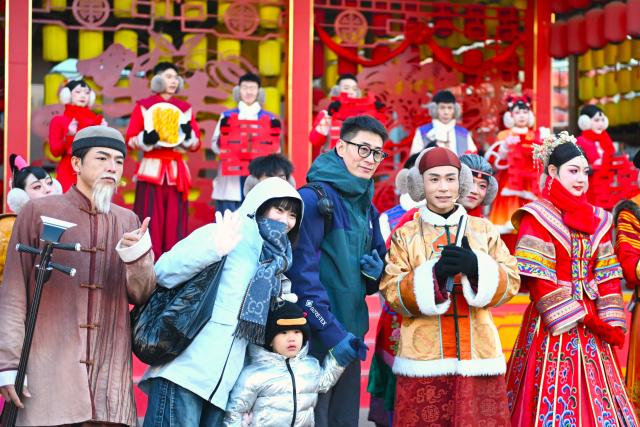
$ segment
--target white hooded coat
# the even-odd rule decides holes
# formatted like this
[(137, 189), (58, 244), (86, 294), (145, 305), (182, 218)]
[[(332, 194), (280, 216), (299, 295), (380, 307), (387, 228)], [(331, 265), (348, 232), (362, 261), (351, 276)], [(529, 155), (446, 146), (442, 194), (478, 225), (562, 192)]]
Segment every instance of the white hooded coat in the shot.
[[(233, 336), (237, 324), (239, 311), (248, 286), (257, 269), (263, 242), (254, 217), (259, 207), (267, 201), (274, 198), (289, 197), (301, 200), (296, 190), (287, 181), (273, 177), (260, 182), (246, 198), (238, 211), (242, 218), (242, 241), (227, 255), (211, 319), (184, 352), (167, 364), (149, 367), (140, 384), (142, 390), (148, 393), (148, 379), (158, 377), (164, 378), (198, 395), (221, 409), (226, 407), (229, 395), (243, 367), (247, 341)], [(196, 230), (160, 257), (155, 266), (158, 285), (171, 288), (181, 284), (221, 258), (216, 252), (215, 245), (218, 224), (212, 223)]]

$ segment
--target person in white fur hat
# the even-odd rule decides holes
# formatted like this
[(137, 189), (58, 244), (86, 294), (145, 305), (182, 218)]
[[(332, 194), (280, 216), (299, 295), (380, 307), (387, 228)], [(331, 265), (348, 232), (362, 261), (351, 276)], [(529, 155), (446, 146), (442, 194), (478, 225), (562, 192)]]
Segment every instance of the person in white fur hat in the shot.
[[(392, 236), (380, 289), (392, 308), (402, 316), (399, 346), (392, 369), (397, 378), (394, 426), (437, 424), (459, 426), (476, 424), (478, 414), (482, 414), (483, 421), (493, 425), (510, 425), (504, 376), (506, 365), (497, 330), (488, 308), (504, 304), (518, 292), (520, 283), (516, 260), (509, 252), (495, 227), (486, 219), (468, 216), (464, 208), (456, 201), (464, 198), (472, 184), (472, 173), (452, 151), (441, 147), (433, 147), (422, 152), (409, 174), (409, 193), (414, 200), (426, 199), (426, 204), (413, 219), (396, 230)], [(428, 390), (439, 390), (430, 394)]]

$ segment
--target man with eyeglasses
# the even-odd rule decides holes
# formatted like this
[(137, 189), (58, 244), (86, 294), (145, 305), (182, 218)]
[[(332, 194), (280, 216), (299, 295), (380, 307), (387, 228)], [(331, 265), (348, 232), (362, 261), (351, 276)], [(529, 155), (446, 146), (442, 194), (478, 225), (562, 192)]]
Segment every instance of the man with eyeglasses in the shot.
[(340, 137), (334, 149), (319, 156), (313, 163), (307, 175), (308, 184), (299, 190), (305, 206), (298, 241), (293, 252), (293, 265), (287, 274), (292, 282), (292, 291), (298, 295), (298, 304), (305, 310), (312, 329), (310, 353), (322, 361), (329, 347), (340, 364), (347, 367), (338, 382), (328, 393), (319, 396), (315, 412), (315, 425), (319, 427), (358, 426), (360, 392), (360, 361), (365, 359), (367, 349), (363, 340), (369, 324), (365, 295), (377, 292), (380, 278), (384, 267), (385, 245), (380, 231), (378, 213), (371, 203), (374, 191), (373, 174), (386, 156), (382, 148), (389, 134), (380, 122), (370, 116), (355, 116), (344, 121), (340, 133)]

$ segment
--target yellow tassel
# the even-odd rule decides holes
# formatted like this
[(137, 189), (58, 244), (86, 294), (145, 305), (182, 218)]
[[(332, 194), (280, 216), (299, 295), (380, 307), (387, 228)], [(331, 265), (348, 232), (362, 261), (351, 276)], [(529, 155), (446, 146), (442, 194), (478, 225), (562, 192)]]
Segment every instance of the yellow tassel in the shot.
[(132, 12), (133, 0), (114, 0), (114, 4), (113, 9), (114, 15), (119, 18), (127, 18), (132, 16)]
[(138, 49), (138, 35), (136, 31), (130, 30), (119, 30), (114, 33), (114, 43), (119, 44), (132, 52), (137, 55)]
[(279, 116), (281, 111), (281, 94), (276, 87), (264, 87), (265, 97), (265, 102), (263, 106), (264, 109), (273, 113)]
[(63, 75), (55, 73), (51, 73), (44, 76), (44, 105), (52, 105), (59, 103), (58, 91), (66, 79)]
[(94, 58), (98, 56), (103, 52), (104, 40), (104, 35), (103, 31), (79, 30), (79, 40), (78, 59), (82, 60)]
[[(187, 68), (192, 69), (203, 69), (207, 61), (207, 38), (205, 34), (198, 43), (194, 45), (192, 49), (186, 57), (186, 64)], [(183, 40), (183, 44), (197, 36), (193, 34), (189, 34), (184, 36)]]
[(273, 29), (277, 28), (280, 20), (281, 9), (279, 6), (271, 5), (263, 5), (259, 7), (260, 25), (261, 27), (267, 29)]
[(61, 62), (68, 58), (67, 29), (61, 26), (55, 25), (45, 25), (42, 30), (43, 38), (43, 60), (51, 62)]
[(262, 76), (276, 76), (281, 73), (282, 55), (282, 46), (279, 40), (266, 40), (260, 42), (258, 59), (259, 71)]

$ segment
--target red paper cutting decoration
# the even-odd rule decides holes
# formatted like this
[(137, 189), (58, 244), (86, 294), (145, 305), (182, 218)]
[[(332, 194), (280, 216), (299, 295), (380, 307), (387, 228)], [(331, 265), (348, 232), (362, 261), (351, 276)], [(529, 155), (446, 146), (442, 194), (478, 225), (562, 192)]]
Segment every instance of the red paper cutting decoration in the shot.
[(432, 6), (433, 22), (435, 35), (441, 38), (445, 38), (451, 36), (454, 30), (454, 25), (452, 17), (454, 12), (452, 6), (446, 3), (434, 3)]
[(372, 20), (371, 29), (374, 35), (378, 37), (383, 37), (388, 34), (387, 24), (389, 19), (391, 18), (391, 14), (381, 13), (377, 13), (373, 15)]
[(550, 42), (549, 51), (552, 57), (558, 59), (564, 58), (568, 56), (567, 39), (567, 23), (562, 21), (558, 21), (551, 25), (550, 32)]
[(518, 37), (520, 29), (519, 26), (520, 23), (517, 9), (512, 7), (506, 7), (498, 9), (498, 20), (497, 39), (506, 42), (513, 42)]
[(573, 16), (568, 20), (567, 27), (567, 34), (568, 50), (569, 54), (574, 55), (582, 54), (588, 50), (588, 47), (586, 41), (586, 24), (585, 19), (581, 16)]
[(625, 40), (627, 33), (627, 21), (626, 14), (627, 8), (624, 2), (618, 1), (614, 1), (604, 6), (604, 36), (607, 41), (615, 43), (619, 43)]
[(600, 9), (591, 9), (585, 13), (586, 30), (586, 42), (589, 48), (594, 49), (600, 49), (607, 43), (604, 34), (604, 12)]
[(636, 38), (640, 37), (640, 0), (627, 0), (627, 10), (626, 14), (627, 24), (627, 33), (633, 37)]
[(483, 5), (470, 5), (465, 8), (464, 36), (475, 41), (485, 41), (487, 34), (485, 21), (486, 17), (485, 8)]

